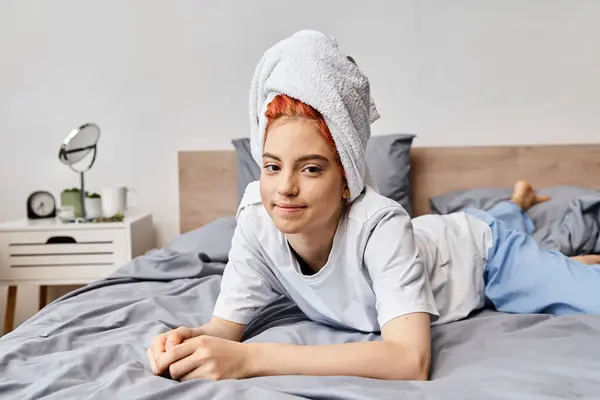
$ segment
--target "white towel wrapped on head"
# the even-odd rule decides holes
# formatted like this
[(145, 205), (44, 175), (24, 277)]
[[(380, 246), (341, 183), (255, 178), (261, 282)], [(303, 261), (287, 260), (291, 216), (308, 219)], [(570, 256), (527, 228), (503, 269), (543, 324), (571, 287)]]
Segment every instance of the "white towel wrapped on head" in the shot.
[(340, 51), (335, 40), (317, 31), (311, 30), (302, 30), (279, 42), (266, 51), (256, 68), (251, 85), (250, 94), (251, 145), (253, 157), (261, 166), (265, 131), (267, 122), (265, 112), (268, 105), (277, 94), (285, 94), (315, 108), (324, 118), (337, 148), (346, 177), (350, 194), (349, 201), (353, 201), (362, 191), (365, 183), (377, 190), (369, 174), (365, 159), (365, 150), (371, 134), (370, 125), (378, 119), (379, 115), (370, 95), (370, 85), (368, 79), (351, 59)]

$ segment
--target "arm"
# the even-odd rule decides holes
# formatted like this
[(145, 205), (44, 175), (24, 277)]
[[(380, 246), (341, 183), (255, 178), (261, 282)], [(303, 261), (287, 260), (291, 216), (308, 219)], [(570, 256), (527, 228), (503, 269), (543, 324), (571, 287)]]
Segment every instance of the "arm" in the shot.
[(213, 316), (210, 321), (197, 329), (198, 334), (193, 336), (204, 335), (208, 335), (239, 342), (241, 339), (245, 329), (245, 325), (233, 322), (214, 316)]
[(242, 210), (238, 219), (238, 224), (235, 230), (228, 262), (224, 270), (219, 295), (217, 299), (211, 320), (199, 327), (180, 327), (154, 338), (147, 352), (155, 373), (160, 374), (169, 366), (168, 364), (177, 360), (171, 357), (164, 359), (164, 354), (172, 347), (199, 336), (206, 335), (240, 342), (247, 323), (264, 307), (272, 302), (281, 295), (281, 288), (261, 256), (255, 238), (245, 233), (245, 228), (249, 223), (246, 216)]
[(429, 375), (430, 357), (430, 315), (423, 313), (415, 313), (393, 319), (386, 324), (382, 330), (382, 341), (315, 346), (307, 346), (267, 343), (248, 343), (248, 372), (250, 376), (281, 375), (349, 375), (380, 379), (403, 380), (427, 380)]
[(227, 265), (224, 270), (219, 293), (216, 302), (211, 320), (207, 323), (198, 328), (192, 328), (188, 333), (182, 335), (182, 339), (177, 344), (184, 340), (201, 335), (208, 335), (240, 342), (247, 323), (263, 308), (272, 302), (281, 295), (282, 290), (272, 273), (263, 261), (254, 237), (245, 233), (245, 226), (250, 223), (242, 212), (235, 231)]

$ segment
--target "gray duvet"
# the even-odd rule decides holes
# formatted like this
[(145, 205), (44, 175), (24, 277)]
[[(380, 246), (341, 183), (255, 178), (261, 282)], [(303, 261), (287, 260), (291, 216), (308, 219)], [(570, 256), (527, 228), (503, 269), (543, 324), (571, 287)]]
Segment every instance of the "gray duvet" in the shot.
[[(485, 310), (465, 320), (433, 328), (433, 355), (431, 380), (427, 382), (383, 381), (353, 377), (282, 376), (213, 382), (200, 380), (183, 383), (151, 375), (144, 351), (155, 335), (181, 325), (197, 326), (209, 320), (217, 296), (225, 259), (222, 255), (200, 247), (194, 251), (155, 250), (125, 265), (112, 276), (71, 293), (54, 302), (9, 334), (0, 339), (0, 398), (15, 399), (258, 399), (308, 398), (313, 399), (533, 399), (600, 398), (600, 316), (511, 315)], [(310, 321), (294, 306), (283, 298), (262, 312), (249, 326), (244, 341), (272, 341), (301, 344), (322, 344), (381, 339), (378, 335), (334, 330)]]

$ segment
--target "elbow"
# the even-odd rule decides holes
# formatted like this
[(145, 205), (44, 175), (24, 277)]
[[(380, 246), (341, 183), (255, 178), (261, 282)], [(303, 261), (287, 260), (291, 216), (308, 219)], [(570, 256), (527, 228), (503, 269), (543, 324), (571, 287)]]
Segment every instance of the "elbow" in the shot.
[(412, 379), (409, 380), (422, 381), (428, 381), (429, 379), (429, 367), (427, 366), (418, 366), (414, 368), (413, 367), (412, 375)]
[(402, 371), (398, 371), (393, 379), (397, 380), (420, 381), (429, 381), (429, 365), (424, 363), (415, 363), (404, 367)]
[[(389, 365), (396, 365), (396, 367), (389, 370), (390, 373), (387, 379), (396, 380), (423, 381), (428, 381), (430, 376), (430, 358), (429, 354), (410, 354), (412, 355), (405, 354), (405, 356), (396, 358)], [(402, 359), (406, 361), (403, 363), (398, 362)]]
[(429, 370), (426, 368), (417, 366), (413, 367), (404, 366), (398, 365), (396, 371), (389, 371), (380, 378), (386, 380), (411, 381), (429, 381)]
[(414, 355), (410, 370), (412, 375), (411, 380), (424, 381), (428, 381), (430, 373), (430, 353), (421, 353)]

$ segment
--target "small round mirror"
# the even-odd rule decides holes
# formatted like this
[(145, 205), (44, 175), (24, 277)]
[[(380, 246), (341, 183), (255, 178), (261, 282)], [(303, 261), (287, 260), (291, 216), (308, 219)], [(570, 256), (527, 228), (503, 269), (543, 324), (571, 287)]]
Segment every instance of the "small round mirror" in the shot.
[(94, 162), (96, 157), (97, 148), (97, 144), (100, 134), (100, 129), (95, 123), (88, 123), (72, 130), (64, 140), (59, 151), (59, 159), (64, 163), (68, 165), (77, 172), (84, 172), (90, 169)]
[(87, 221), (85, 206), (84, 172), (88, 171), (92, 166), (95, 160), (97, 152), (97, 144), (100, 134), (100, 129), (95, 123), (87, 123), (71, 131), (63, 141), (59, 151), (59, 157), (60, 161), (67, 165), (80, 176), (80, 194), (81, 216), (78, 220)]

